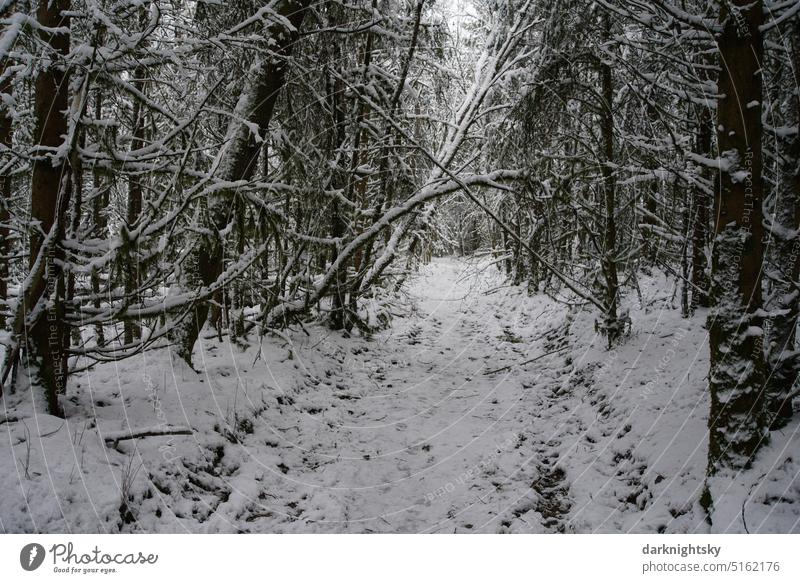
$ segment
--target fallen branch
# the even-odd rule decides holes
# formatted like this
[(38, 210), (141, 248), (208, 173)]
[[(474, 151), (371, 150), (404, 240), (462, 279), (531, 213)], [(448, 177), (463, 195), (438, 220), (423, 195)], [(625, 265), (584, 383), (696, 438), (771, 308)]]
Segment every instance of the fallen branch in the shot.
[(119, 441), (148, 437), (152, 437), (172, 435), (192, 435), (193, 432), (191, 428), (184, 426), (154, 426), (135, 430), (131, 429), (109, 432), (104, 433), (103, 438), (106, 444), (112, 443), (116, 447)]
[(523, 362), (519, 363), (515, 363), (499, 368), (488, 371), (483, 374), (487, 375), (492, 374), (509, 369), (515, 366), (523, 366), (529, 364), (547, 356), (557, 353), (569, 348), (569, 346), (565, 346), (545, 353)]

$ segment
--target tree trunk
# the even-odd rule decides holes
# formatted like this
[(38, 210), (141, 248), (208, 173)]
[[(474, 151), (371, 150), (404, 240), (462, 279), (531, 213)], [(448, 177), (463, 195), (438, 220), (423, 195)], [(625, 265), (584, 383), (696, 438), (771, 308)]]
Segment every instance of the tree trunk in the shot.
[[(772, 428), (779, 428), (786, 425), (793, 415), (791, 396), (798, 379), (798, 355), (796, 345), (796, 331), (800, 309), (800, 302), (797, 286), (800, 279), (800, 170), (800, 136), (795, 135), (790, 137), (777, 137), (777, 144), (782, 153), (783, 164), (778, 185), (785, 186), (777, 194), (775, 220), (779, 226), (775, 238), (771, 268), (777, 277), (773, 282), (769, 300), (769, 310), (773, 315), (769, 326), (768, 363), (770, 373), (767, 386), (767, 407)], [(795, 19), (787, 33), (791, 43), (791, 71), (798, 73), (800, 65), (800, 21)], [(795, 90), (794, 98), (789, 101), (786, 126), (797, 127), (800, 120), (800, 97)]]
[(70, 0), (54, 0), (39, 3), (37, 14), (43, 40), (55, 54), (48, 66), (40, 72), (36, 80), (35, 93), (36, 134), (39, 148), (33, 164), (31, 195), (31, 216), (39, 225), (39, 229), (32, 231), (30, 239), (30, 268), (33, 277), (24, 299), (29, 354), (28, 363), (33, 373), (32, 384), (39, 384), (44, 389), (48, 412), (54, 415), (64, 416), (57, 396), (66, 389), (68, 333), (64, 321), (64, 279), (58, 261), (60, 257), (59, 242), (64, 233), (66, 212), (69, 207), (70, 175), (66, 154), (57, 152), (66, 138), (69, 83), (69, 73), (63, 58), (69, 51), (71, 35), (62, 31), (70, 26)]
[[(618, 280), (616, 260), (617, 243), (616, 224), (616, 204), (615, 181), (611, 165), (614, 161), (613, 76), (611, 65), (604, 61), (600, 65), (601, 88), (603, 101), (601, 126), (602, 148), (602, 159), (603, 197), (605, 220), (603, 235), (603, 252), (601, 260), (605, 289), (605, 310), (603, 327), (609, 346), (619, 338), (621, 331), (617, 316), (618, 300)], [(604, 14), (604, 35), (610, 39), (611, 35), (609, 15)]]
[[(692, 298), (692, 309), (709, 306), (709, 300), (707, 291), (709, 286), (708, 275), (708, 263), (706, 253), (709, 219), (709, 201), (707, 192), (702, 185), (695, 185), (693, 192), (694, 219), (692, 233), (692, 267), (691, 280), (693, 285)], [(711, 112), (709, 107), (701, 106), (697, 139), (697, 153), (701, 156), (710, 157), (711, 151)]]
[[(12, 193), (11, 162), (11, 155), (3, 160), (6, 165), (0, 171), (0, 302), (0, 329), (5, 328), (8, 295), (9, 257), (10, 250), (9, 239), (10, 232), (9, 227), (9, 211)], [(0, 147), (3, 151), (10, 150), (12, 143), (12, 134), (13, 128), (11, 111), (12, 95), (11, 77), (5, 77), (7, 59), (0, 59)], [(0, 13), (0, 17), (5, 17), (11, 11), (9, 7)], [(2, 395), (2, 384), (0, 384), (0, 395)]]
[[(365, 143), (369, 136), (364, 126), (368, 120), (370, 113), (370, 108), (364, 100), (359, 100), (352, 157), (346, 196), (350, 200), (355, 203), (358, 210), (353, 217), (353, 228), (357, 233), (359, 226), (359, 215), (366, 203), (365, 199), (369, 176), (361, 176), (358, 169), (368, 161)], [(355, 278), (349, 287), (347, 308), (342, 307), (345, 331), (349, 332), (358, 319), (357, 312), (358, 293), (361, 282), (360, 272), (364, 256), (364, 250), (358, 250), (354, 256), (353, 263)], [(362, 82), (366, 88), (370, 82), (370, 69), (372, 60), (374, 40), (372, 26), (367, 32), (362, 62), (363, 74)], [(377, 0), (372, 0), (372, 10), (374, 14), (377, 9)], [(344, 275), (346, 280), (346, 268)]]
[[(237, 115), (232, 121), (228, 132), (229, 148), (220, 167), (222, 179), (228, 181), (249, 180), (253, 176), (257, 163), (260, 147), (250, 129), (249, 123), (256, 124), (262, 134), (266, 133), (273, 114), (278, 95), (284, 84), (288, 59), (298, 38), (298, 32), (311, 0), (286, 0), (277, 4), (274, 11), (291, 23), (292, 29), (288, 30), (279, 22), (270, 27), (269, 36), (275, 39), (275, 57), (256, 63), (252, 68), (243, 93), (237, 105)], [(217, 196), (209, 202), (208, 214), (212, 229), (217, 233), (203, 241), (195, 255), (194, 267), (197, 283), (205, 287), (212, 285), (222, 273), (224, 244), (218, 233), (227, 225), (229, 214), (229, 204), (234, 193), (228, 192)], [(204, 299), (197, 302), (189, 316), (175, 328), (173, 336), (177, 343), (177, 354), (191, 366), (193, 348), (208, 317), (209, 303)], [(241, 118), (247, 119), (248, 124), (242, 123)]]
[[(340, 158), (343, 154), (341, 148), (345, 141), (346, 135), (346, 113), (344, 83), (340, 78), (333, 78), (328, 81), (328, 103), (332, 118), (332, 124), (329, 133), (327, 158), (335, 161), (332, 179), (332, 186), (337, 190), (344, 190), (346, 177), (342, 168)], [(341, 330), (345, 327), (344, 315), (345, 295), (344, 286), (344, 268), (339, 268), (334, 275), (331, 291), (331, 311), (328, 323), (332, 330)], [(346, 227), (338, 199), (333, 199), (331, 206), (331, 237), (339, 239), (345, 235)], [(341, 245), (337, 245), (330, 253), (330, 262), (334, 264), (340, 251)], [(337, 45), (334, 51), (334, 67), (341, 58)]]
[[(76, 142), (78, 147), (71, 149), (68, 171), (70, 172), (70, 214), (65, 239), (70, 239), (74, 242), (79, 241), (83, 201), (83, 165), (79, 153), (79, 148), (85, 147), (85, 133), (82, 127), (78, 126), (75, 131), (80, 133)], [(76, 275), (68, 264), (64, 269), (64, 275), (66, 279), (66, 300), (69, 304), (75, 298), (76, 290)], [(81, 333), (80, 324), (65, 322), (73, 344), (80, 345), (81, 341)]]
[[(109, 203), (109, 189), (103, 182), (102, 172), (98, 165), (94, 165), (93, 172), (92, 219), (93, 236), (105, 240), (107, 231), (107, 223), (105, 211)], [(93, 267), (90, 276), (93, 300), (93, 307), (99, 310), (101, 303), (100, 295), (101, 283), (100, 273)], [(95, 97), (95, 109), (94, 118), (99, 121), (102, 117), (103, 95), (99, 91)], [(99, 347), (105, 344), (104, 328), (102, 323), (97, 323), (95, 329), (96, 342)]]
[[(140, 299), (137, 292), (141, 282), (141, 268), (139, 264), (138, 241), (131, 241), (129, 233), (134, 229), (142, 210), (142, 191), (141, 176), (135, 171), (129, 176), (128, 185), (128, 196), (127, 200), (125, 232), (124, 239), (127, 243), (127, 255), (124, 268), (124, 289), (127, 302), (139, 303)], [(132, 107), (132, 137), (130, 149), (135, 150), (144, 146), (145, 128), (145, 121), (140, 100), (134, 96)], [(141, 328), (138, 321), (129, 318), (124, 320), (124, 344), (129, 345), (141, 337)], [(146, 74), (144, 67), (139, 66), (134, 69), (132, 84), (137, 91), (144, 94), (145, 86), (144, 78)]]
[[(715, 195), (715, 239), (712, 256), (711, 293), (712, 308), (708, 321), (710, 340), (710, 398), (708, 475), (713, 475), (723, 468), (739, 469), (749, 467), (754, 456), (767, 437), (764, 409), (764, 364), (760, 310), (762, 306), (761, 277), (763, 255), (762, 228), (762, 126), (761, 122), (762, 80), (761, 75), (763, 44), (759, 28), (763, 22), (762, 0), (734, 0), (721, 4), (720, 15), (724, 30), (718, 39), (721, 61), (717, 126), (717, 133), (720, 155), (726, 162), (720, 168), (719, 190)], [(707, 489), (703, 502), (708, 509), (712, 501)]]
[[(690, 224), (690, 200), (684, 200), (681, 213), (681, 237), (683, 242), (681, 250), (681, 318), (688, 318), (691, 314), (688, 289), (689, 287), (689, 262), (688, 251)], [(673, 184), (673, 193), (676, 200), (680, 199), (680, 178), (676, 174)]]

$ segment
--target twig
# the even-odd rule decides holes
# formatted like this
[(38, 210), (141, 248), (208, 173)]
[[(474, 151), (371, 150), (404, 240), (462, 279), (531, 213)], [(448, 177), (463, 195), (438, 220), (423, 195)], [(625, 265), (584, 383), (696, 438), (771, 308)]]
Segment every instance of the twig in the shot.
[(549, 352), (544, 353), (526, 361), (520, 363), (516, 363), (495, 369), (488, 371), (483, 374), (487, 375), (492, 374), (505, 370), (509, 369), (515, 366), (523, 366), (529, 364), (549, 355), (551, 355), (562, 351), (568, 348), (568, 345)]
[(56, 429), (52, 431), (42, 434), (38, 437), (42, 438), (45, 438), (53, 435), (59, 432), (64, 426), (64, 422), (62, 422), (60, 426)]
[(746, 505), (751, 497), (754, 489), (756, 486), (760, 486), (762, 484), (762, 480), (767, 476), (769, 472), (765, 472), (752, 484), (749, 490), (747, 495), (742, 503), (741, 513), (741, 517), (744, 529), (747, 534), (751, 534), (747, 526), (746, 521), (745, 515), (746, 511)]

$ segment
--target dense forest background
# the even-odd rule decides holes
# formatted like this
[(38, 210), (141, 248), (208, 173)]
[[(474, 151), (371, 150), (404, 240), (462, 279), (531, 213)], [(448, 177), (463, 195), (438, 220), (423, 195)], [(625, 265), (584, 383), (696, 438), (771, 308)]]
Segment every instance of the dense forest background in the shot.
[[(245, 348), (319, 322), (340, 336), (368, 336), (393, 324), (380, 302), (434, 256), (471, 256), (487, 260), (509, 283), (590, 313), (608, 351), (631, 341), (639, 324), (621, 300), (655, 272), (673, 284), (681, 317), (708, 330), (708, 480), (750, 467), (772, 434), (791, 423), (800, 367), (796, 332), (800, 307), (800, 2), (796, 0), (478, 0), (462, 4), (432, 0), (39, 0), (0, 0), (0, 319), (2, 346), (1, 388), (8, 419), (19, 402), (62, 418), (77, 374), (167, 347), (198, 371), (204, 366), (196, 351), (204, 335)], [(699, 502), (713, 508), (713, 488), (706, 487)]]

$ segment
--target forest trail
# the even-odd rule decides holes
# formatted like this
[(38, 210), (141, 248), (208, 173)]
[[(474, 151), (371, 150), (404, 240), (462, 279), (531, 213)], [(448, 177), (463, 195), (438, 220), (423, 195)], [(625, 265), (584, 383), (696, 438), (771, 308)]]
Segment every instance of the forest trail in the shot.
[[(411, 275), (403, 291), (387, 304), (395, 314), (390, 325), (370, 338), (343, 335), (319, 325), (298, 328), (247, 347), (205, 338), (197, 355), (199, 374), (165, 350), (146, 353), (140, 358), (100, 366), (76, 378), (67, 406), (68, 422), (44, 415), (8, 427), (17, 476), (9, 475), (8, 490), (17, 493), (0, 502), (11, 519), (2, 527), (13, 531), (252, 532), (431, 532), (566, 531), (564, 517), (571, 507), (568, 481), (557, 463), (567, 434), (579, 438), (580, 421), (558, 389), (573, 370), (561, 348), (568, 349), (566, 310), (540, 295), (532, 297), (505, 282), (494, 265), (440, 257)], [(103, 435), (155, 425), (190, 426), (193, 436), (154, 437), (105, 445)], [(40, 430), (31, 447), (25, 423)], [(535, 363), (524, 362), (543, 354)]]
[[(199, 373), (163, 348), (120, 363), (107, 363), (75, 377), (65, 404), (67, 420), (32, 412), (24, 401), (8, 412), (0, 464), (14, 469), (1, 476), (0, 530), (11, 532), (404, 532), (708, 532), (698, 501), (706, 461), (707, 355), (696, 350), (703, 338), (692, 335), (671, 302), (671, 293), (658, 277), (643, 283), (642, 308), (630, 301), (639, 336), (609, 352), (594, 327), (591, 310), (570, 309), (546, 296), (508, 285), (490, 263), (439, 257), (410, 276), (402, 292), (364, 307), (370, 314), (391, 310), (392, 324), (368, 338), (331, 331), (323, 325), (298, 326), (244, 346), (207, 337), (196, 354)], [(736, 479), (716, 513), (718, 532), (742, 532), (742, 499), (748, 499), (747, 520), (751, 532), (795, 531), (800, 523), (792, 502), (800, 495), (796, 481), (797, 465), (788, 453), (795, 450), (799, 433), (794, 426), (766, 449), (756, 469)], [(106, 435), (152, 427), (189, 426), (193, 435), (153, 437), (107, 444)]]
[[(370, 342), (352, 341), (348, 353), (335, 345), (327, 356), (341, 365), (333, 368), (303, 361), (305, 393), (327, 389), (334, 395), (335, 423), (326, 423), (326, 415), (311, 415), (317, 423), (314, 444), (303, 438), (291, 456), (295, 459), (284, 476), (286, 503), (321, 511), (326, 516), (317, 523), (320, 530), (414, 532), (497, 531), (505, 509), (495, 494), (524, 464), (528, 448), (519, 449), (525, 438), (520, 431), (520, 417), (526, 417), (526, 384), (518, 376), (485, 372), (528, 358), (536, 347), (525, 341), (533, 314), (518, 313), (503, 290), (489, 289), (495, 278), (477, 273), (465, 263), (441, 258), (413, 278), (408, 290), (412, 313)], [(259, 531), (258, 520), (244, 520)], [(538, 368), (547, 369), (550, 363), (544, 358)], [(284, 430), (284, 438), (291, 441), (291, 429)]]
[[(410, 277), (399, 303), (402, 314), (374, 338), (349, 337), (318, 327), (290, 335), (292, 357), (268, 366), (272, 380), (266, 391), (276, 404), (254, 407), (253, 428), (238, 444), (226, 445), (220, 463), (225, 494), (199, 517), (201, 530), (245, 532), (705, 532), (708, 528), (696, 502), (705, 464), (706, 357), (685, 340), (685, 324), (675, 309), (636, 309), (635, 316), (646, 341), (626, 343), (609, 353), (587, 310), (573, 310), (541, 294), (532, 295), (507, 283), (491, 263), (439, 257)], [(265, 376), (261, 363), (232, 375), (229, 355), (218, 355), (205, 363), (212, 386), (229, 387)], [(670, 293), (655, 279), (644, 288), (644, 304), (669, 304)], [(733, 513), (724, 514), (723, 531), (738, 532), (740, 503)], [(783, 464), (789, 477), (782, 447), (764, 458), (766, 464)], [(769, 516), (776, 507), (752, 504), (751, 515)], [(665, 353), (680, 364), (666, 368), (662, 364)], [(779, 520), (793, 523), (791, 504)], [(274, 345), (262, 361), (275, 363)], [(782, 477), (774, 485), (776, 492), (788, 484)], [(747, 477), (736, 488), (751, 488)]]

